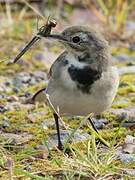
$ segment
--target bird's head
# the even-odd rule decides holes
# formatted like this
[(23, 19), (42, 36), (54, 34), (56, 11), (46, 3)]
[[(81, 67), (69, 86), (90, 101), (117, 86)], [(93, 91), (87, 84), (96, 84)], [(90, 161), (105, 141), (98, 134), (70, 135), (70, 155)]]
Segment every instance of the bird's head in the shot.
[(81, 53), (86, 52), (90, 54), (97, 54), (103, 50), (104, 52), (104, 49), (107, 53), (108, 48), (108, 44), (106, 40), (102, 37), (103, 36), (94, 30), (94, 29), (83, 26), (72, 26), (70, 27), (65, 29), (62, 33), (56, 34), (49, 34), (51, 33), (45, 34), (38, 34), (35, 36), (33, 38), (18, 55), (15, 57), (14, 62), (17, 62), (20, 58), (32, 45), (43, 37), (51, 39), (55, 39), (57, 40), (65, 46), (67, 50), (72, 52), (73, 53)]
[(84, 52), (82, 51), (87, 51), (87, 50), (91, 52), (98, 51), (100, 51), (107, 48), (108, 47), (108, 43), (102, 36), (102, 35), (95, 31), (94, 30), (94, 29), (82, 26), (73, 26), (64, 30), (62, 33), (58, 34), (51, 34), (47, 37), (50, 38), (56, 39), (60, 42), (68, 49), (76, 52), (77, 51)]

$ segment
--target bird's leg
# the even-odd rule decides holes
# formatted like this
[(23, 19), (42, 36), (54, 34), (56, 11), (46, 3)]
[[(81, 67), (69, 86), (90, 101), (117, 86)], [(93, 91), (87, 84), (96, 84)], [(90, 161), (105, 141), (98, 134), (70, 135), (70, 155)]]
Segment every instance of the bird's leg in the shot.
[(55, 120), (56, 127), (58, 139), (58, 148), (59, 150), (63, 150), (63, 147), (60, 136), (60, 132), (59, 125), (58, 116), (55, 112), (53, 115)]
[(88, 119), (92, 127), (95, 131), (95, 132), (99, 133), (96, 127), (93, 122), (91, 117), (88, 118)]

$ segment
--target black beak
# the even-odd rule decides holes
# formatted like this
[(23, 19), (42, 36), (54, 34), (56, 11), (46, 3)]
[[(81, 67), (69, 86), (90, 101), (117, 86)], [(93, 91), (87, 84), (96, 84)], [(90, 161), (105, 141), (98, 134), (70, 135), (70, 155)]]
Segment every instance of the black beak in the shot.
[(67, 39), (63, 36), (60, 34), (51, 34), (45, 37), (52, 39), (50, 38), (55, 39), (62, 41), (67, 41)]
[(23, 49), (15, 58), (13, 61), (13, 63), (16, 63), (26, 52), (27, 51), (39, 40), (43, 37), (52, 39), (56, 39), (62, 41), (68, 41), (60, 34), (50, 34), (46, 35), (38, 35), (40, 36), (36, 35), (32, 38), (32, 39)]
[(31, 48), (29, 47), (33, 47), (31, 46), (35, 44), (33, 43), (35, 43), (42, 38), (38, 36), (34, 36), (31, 40), (23, 49), (15, 58), (13, 62), (16, 63), (25, 53), (27, 51)]

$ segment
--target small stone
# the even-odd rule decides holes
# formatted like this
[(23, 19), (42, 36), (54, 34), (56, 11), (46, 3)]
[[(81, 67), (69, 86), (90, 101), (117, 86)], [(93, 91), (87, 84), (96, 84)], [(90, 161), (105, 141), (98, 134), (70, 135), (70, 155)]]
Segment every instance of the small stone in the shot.
[(7, 98), (8, 103), (9, 102), (12, 102), (20, 100), (19, 99), (17, 96), (13, 95)]
[[(134, 129), (135, 129), (135, 121), (124, 121), (126, 122), (122, 122), (122, 126), (127, 128)], [(122, 119), (121, 120), (121, 121), (126, 119), (124, 118)]]
[(135, 162), (135, 157), (133, 155), (124, 153), (120, 153), (122, 154), (119, 154), (119, 158), (121, 162), (126, 163), (128, 163)]
[(135, 51), (135, 42), (133, 43), (129, 46), (129, 50), (131, 51)]
[[(43, 128), (43, 129), (47, 129), (50, 128), (55, 129), (56, 127), (54, 120), (50, 119), (46, 119), (48, 120), (44, 120), (41, 125)], [(61, 126), (60, 122), (59, 125)]]
[[(54, 134), (49, 135), (48, 143), (48, 147), (50, 148), (54, 148), (53, 147), (58, 145), (58, 138), (57, 133), (52, 133)], [(64, 140), (69, 136), (69, 132), (67, 131), (62, 131), (60, 132), (61, 138), (61, 142), (64, 143)]]
[(129, 106), (129, 107), (117, 109), (110, 109), (110, 112), (116, 116), (118, 122), (119, 121), (123, 121), (124, 119), (128, 119), (127, 123), (129, 121), (134, 121), (135, 119), (135, 106)]
[(102, 122), (98, 122), (98, 120), (93, 120), (93, 122), (96, 128), (98, 129), (102, 129), (104, 124)]
[(22, 82), (25, 83), (29, 83), (31, 80), (31, 76), (29, 75), (25, 76), (22, 77)]
[(124, 62), (133, 63), (134, 65), (135, 60), (135, 56), (130, 56), (126, 54), (121, 54), (114, 56), (113, 59), (119, 61), (120, 62)]
[(28, 84), (31, 85), (33, 85), (37, 83), (36, 79), (33, 77), (32, 77), (29, 82)]
[[(12, 106), (10, 106), (10, 110), (15, 110), (16, 109), (17, 110), (21, 110), (19, 109), (23, 110), (21, 109), (27, 109), (29, 111), (34, 109), (34, 105), (32, 104), (23, 104), (18, 101), (14, 102), (12, 102)], [(11, 108), (12, 108), (13, 109), (11, 109)]]
[(123, 152), (131, 154), (135, 153), (135, 142), (134, 144), (128, 143), (127, 143), (123, 145)]
[(27, 115), (27, 118), (29, 122), (35, 123), (37, 118), (36, 117), (34, 114), (31, 114)]
[(131, 136), (132, 135), (127, 135), (125, 139), (125, 143), (129, 143), (133, 144), (134, 143), (135, 145), (135, 137)]
[(89, 134), (87, 133), (82, 133), (76, 132), (74, 135), (73, 142), (76, 142), (86, 140), (89, 136)]
[(9, 133), (5, 133), (1, 132), (0, 134), (0, 138), (3, 139), (3, 140), (8, 142), (8, 144), (16, 145), (20, 145), (26, 143), (32, 139), (33, 137), (33, 135), (26, 133), (19, 134)]
[(31, 80), (31, 75), (29, 73), (25, 72), (19, 72), (21, 73), (17, 73), (13, 79), (13, 83), (16, 87), (20, 88), (23, 84), (29, 84), (29, 83)]
[(4, 105), (0, 105), (0, 112), (3, 113), (9, 110), (8, 109), (5, 105)]
[(11, 89), (13, 90), (12, 91), (15, 93), (19, 93), (19, 89), (15, 87)]
[(125, 143), (122, 148), (123, 148), (123, 152), (131, 154), (134, 154), (135, 152), (135, 137), (131, 136), (132, 135), (127, 135), (125, 139)]
[(129, 58), (129, 56), (124, 54), (120, 54), (113, 57), (119, 61), (127, 61)]
[(124, 172), (129, 175), (131, 176), (135, 176), (135, 169), (125, 169)]
[(135, 92), (130, 92), (129, 94), (128, 92), (128, 97), (132, 98), (135, 97)]
[(38, 80), (47, 80), (47, 74), (45, 72), (41, 71), (35, 71), (33, 74), (37, 81)]
[(31, 93), (27, 92), (23, 95), (27, 98), (31, 96)]
[(0, 94), (0, 99), (6, 99), (6, 95), (4, 94)]
[(126, 28), (128, 31), (131, 30), (134, 32), (135, 32), (135, 22), (131, 20), (130, 20), (126, 22)]
[(11, 86), (9, 85), (12, 83), (8, 82), (3, 83), (7, 86)]
[[(77, 131), (74, 135), (70, 140), (68, 143), (75, 142), (73, 143), (85, 140), (89, 137), (89, 134), (87, 133), (82, 133), (81, 131)], [(55, 146), (57, 146), (58, 140), (57, 133), (55, 133), (49, 136), (48, 144), (48, 147), (51, 148)], [(71, 133), (71, 131), (65, 130), (63, 130), (59, 133), (61, 133), (61, 140), (63, 144), (70, 135)]]
[(45, 58), (44, 54), (41, 52), (34, 54), (34, 58), (39, 61), (46, 59)]
[(4, 117), (0, 122), (0, 130), (2, 130), (10, 126), (10, 123), (8, 118), (6, 117)]
[(102, 119), (104, 118), (100, 119), (93, 119), (93, 122), (96, 128), (98, 129), (102, 129), (105, 125), (106, 124), (108, 123), (107, 119)]
[(127, 67), (122, 67), (118, 69), (120, 75), (127, 74), (134, 74), (135, 72), (135, 66), (125, 66)]
[(20, 108), (26, 108), (28, 110), (32, 110), (36, 107), (32, 104), (20, 104)]

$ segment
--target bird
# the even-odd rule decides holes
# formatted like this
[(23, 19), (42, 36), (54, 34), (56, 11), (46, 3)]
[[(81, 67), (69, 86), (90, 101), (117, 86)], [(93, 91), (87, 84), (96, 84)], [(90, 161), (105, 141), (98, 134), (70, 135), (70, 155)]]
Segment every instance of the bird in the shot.
[[(91, 113), (98, 115), (110, 108), (114, 99), (116, 95), (119, 84), (119, 76), (118, 72), (117, 67), (113, 66), (109, 45), (101, 33), (100, 33), (92, 27), (82, 26), (76, 25), (67, 28), (59, 34), (47, 34), (46, 38), (56, 40), (63, 45), (65, 49), (54, 62), (50, 67), (47, 87), (40, 90), (32, 97), (33, 101), (36, 101), (39, 96), (41, 101), (45, 101), (45, 94), (49, 94), (49, 99), (51, 103), (58, 113), (62, 116), (86, 116)], [(61, 141), (59, 123), (59, 116), (55, 111), (53, 114), (55, 120), (57, 132), (58, 140), (58, 148), (62, 151), (63, 146)], [(98, 132), (91, 118), (88, 119), (95, 130)]]

